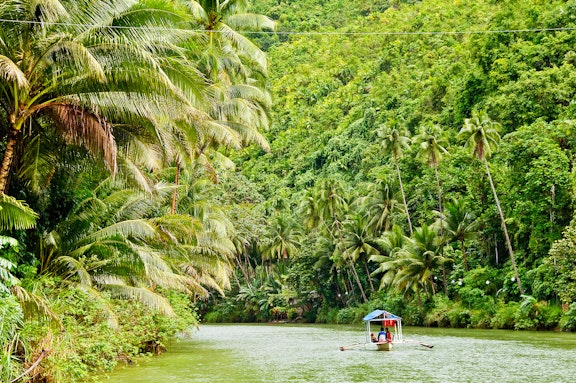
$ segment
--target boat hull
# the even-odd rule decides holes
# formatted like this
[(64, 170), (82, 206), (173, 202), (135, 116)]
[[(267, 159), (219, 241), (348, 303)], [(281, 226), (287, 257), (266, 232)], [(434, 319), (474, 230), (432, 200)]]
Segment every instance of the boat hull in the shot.
[(376, 343), (378, 352), (379, 351), (391, 351), (392, 349), (392, 343), (390, 342), (384, 342), (382, 343)]

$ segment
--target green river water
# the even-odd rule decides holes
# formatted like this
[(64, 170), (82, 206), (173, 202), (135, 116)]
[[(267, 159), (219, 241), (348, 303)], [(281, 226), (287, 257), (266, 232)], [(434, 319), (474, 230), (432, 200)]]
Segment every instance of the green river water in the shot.
[(359, 348), (340, 351), (339, 347), (364, 341), (363, 326), (278, 325), (203, 325), (196, 331), (191, 339), (175, 341), (168, 346), (168, 353), (136, 362), (134, 366), (121, 367), (101, 380), (106, 383), (199, 382), (240, 382), (253, 383), (314, 382), (492, 382), (563, 382), (576, 383), (576, 334), (545, 332), (519, 332), (499, 330), (466, 330), (404, 327), (404, 338), (434, 345), (431, 349), (415, 343), (397, 344), (392, 352), (380, 352)]

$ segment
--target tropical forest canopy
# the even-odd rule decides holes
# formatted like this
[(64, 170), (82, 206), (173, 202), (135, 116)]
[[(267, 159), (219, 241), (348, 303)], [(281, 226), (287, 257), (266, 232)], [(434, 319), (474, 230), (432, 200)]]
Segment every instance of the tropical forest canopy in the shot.
[(576, 1), (360, 0), (253, 1), (131, 0), (7, 0), (0, 3), (0, 117), (2, 163), (0, 169), (0, 313), (4, 325), (0, 331), (0, 378), (9, 382), (23, 374), (34, 380), (75, 381), (140, 353), (162, 351), (164, 340), (200, 321), (258, 321), (287, 320), (348, 323), (379, 307), (401, 315), (407, 324), (436, 326), (576, 330), (576, 226), (573, 222), (576, 179), (573, 170), (576, 76)]

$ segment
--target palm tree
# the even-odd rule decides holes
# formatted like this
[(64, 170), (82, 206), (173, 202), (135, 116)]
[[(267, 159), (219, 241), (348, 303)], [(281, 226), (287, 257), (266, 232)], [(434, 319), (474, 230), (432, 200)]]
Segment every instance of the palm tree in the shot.
[(395, 198), (393, 193), (389, 184), (379, 179), (377, 182), (369, 185), (368, 194), (358, 200), (361, 209), (365, 210), (368, 216), (368, 220), (367, 224), (371, 229), (375, 236), (379, 236), (382, 232), (390, 229), (392, 225), (392, 217), (395, 211), (402, 211), (402, 208)]
[(43, 237), (40, 252), (40, 273), (59, 276), (68, 283), (78, 283), (93, 291), (102, 289), (110, 291), (117, 296), (138, 299), (149, 306), (169, 314), (173, 312), (166, 299), (154, 292), (157, 286), (182, 291), (192, 295), (206, 295), (208, 288), (221, 292), (227, 287), (233, 244), (222, 239), (215, 228), (206, 229), (200, 220), (187, 215), (154, 215), (161, 210), (163, 199), (170, 200), (171, 189), (159, 190), (157, 198), (134, 190), (118, 188), (113, 180), (105, 180), (72, 210), (67, 219)]
[(468, 270), (468, 264), (465, 243), (466, 240), (474, 236), (477, 230), (478, 222), (474, 216), (464, 205), (461, 200), (453, 199), (451, 203), (447, 203), (443, 214), (439, 214), (440, 218), (440, 222), (439, 223), (450, 237), (453, 240), (460, 242), (464, 266), (466, 273)]
[(207, 34), (207, 42), (205, 51), (201, 53), (203, 58), (204, 66), (203, 71), (210, 74), (211, 79), (217, 76), (224, 70), (231, 73), (227, 68), (234, 68), (235, 75), (247, 75), (247, 68), (243, 63), (243, 59), (249, 58), (263, 74), (267, 71), (267, 62), (265, 54), (253, 43), (240, 33), (244, 30), (249, 29), (253, 31), (264, 29), (274, 30), (275, 25), (274, 21), (263, 15), (248, 13), (248, 0), (182, 0), (200, 26)]
[[(217, 178), (213, 163), (219, 160), (229, 166), (234, 166), (221, 152), (213, 150), (223, 143), (237, 148), (254, 143), (269, 151), (269, 144), (261, 132), (268, 128), (271, 105), (271, 98), (266, 89), (267, 64), (266, 55), (241, 32), (246, 29), (274, 29), (274, 22), (266, 16), (246, 13), (248, 4), (245, 0), (210, 1), (195, 1), (185, 0), (180, 3), (193, 18), (192, 29), (200, 29), (204, 31), (182, 45), (184, 55), (196, 65), (207, 81), (209, 98), (208, 102), (202, 103), (203, 109), (210, 118), (210, 125), (219, 129), (220, 134), (199, 134), (194, 139), (194, 145), (189, 146), (189, 139), (184, 140), (184, 144), (172, 158), (175, 164), (174, 183), (179, 185), (179, 175), (182, 165), (196, 163), (203, 164), (216, 182)], [(178, 187), (173, 190), (172, 212), (176, 212)]]
[(416, 229), (412, 237), (406, 244), (399, 253), (398, 257), (389, 261), (383, 263), (380, 270), (388, 274), (385, 282), (397, 289), (405, 293), (409, 291), (414, 291), (417, 296), (419, 307), (422, 307), (421, 294), (422, 288), (428, 294), (435, 294), (435, 285), (432, 275), (435, 270), (451, 260), (439, 254), (439, 239), (432, 226), (423, 226)]
[(381, 142), (385, 153), (391, 154), (394, 161), (397, 172), (398, 179), (408, 224), (411, 236), (413, 232), (408, 206), (407, 204), (398, 161), (402, 155), (404, 150), (409, 148), (410, 140), (407, 130), (400, 127), (398, 123), (393, 121), (388, 124), (381, 124), (377, 134), (382, 140)]
[(442, 132), (440, 127), (436, 125), (430, 126), (421, 126), (419, 134), (414, 137), (414, 142), (418, 144), (419, 147), (417, 155), (434, 169), (437, 186), (439, 211), (443, 213), (442, 200), (442, 191), (440, 181), (438, 174), (438, 167), (444, 155), (448, 153), (448, 152), (443, 145), (447, 145), (447, 141), (441, 134)]
[(383, 275), (380, 282), (380, 290), (392, 284), (395, 273), (394, 263), (389, 263), (387, 262), (398, 258), (402, 250), (411, 239), (405, 234), (400, 226), (394, 225), (390, 231), (386, 231), (383, 235), (382, 242), (382, 246), (384, 254), (375, 254), (370, 257), (371, 261), (379, 263), (379, 267), (371, 275), (376, 275), (382, 273)]
[(368, 301), (367, 297), (351, 257), (347, 253), (347, 249), (344, 244), (343, 235), (343, 223), (348, 207), (348, 203), (344, 186), (341, 182), (334, 180), (323, 180), (318, 186), (316, 207), (315, 212), (318, 216), (318, 221), (320, 225), (336, 244), (334, 256), (336, 259), (341, 258), (347, 263), (354, 277), (364, 301)]
[(270, 259), (287, 259), (291, 257), (296, 253), (300, 246), (302, 235), (295, 222), (292, 218), (284, 215), (278, 215), (272, 220), (272, 224), (269, 229), (269, 243), (264, 246), (263, 253), (263, 258)]
[(508, 232), (504, 216), (491, 174), (487, 159), (497, 147), (500, 139), (499, 130), (500, 124), (490, 119), (486, 112), (474, 112), (471, 118), (465, 120), (464, 125), (457, 136), (465, 140), (465, 145), (469, 150), (472, 156), (478, 159), (484, 164), (496, 204), (500, 217), (502, 226), (507, 244), (520, 293), (524, 294), (510, 238)]
[[(100, 1), (78, 3), (65, 0), (42, 2), (24, 0), (5, 3), (0, 10), (0, 107), (7, 119), (0, 127), (7, 138), (0, 173), (0, 191), (5, 191), (11, 170), (18, 165), (15, 148), (28, 145), (26, 138), (34, 140), (46, 129), (51, 129), (66, 142), (84, 146), (91, 153), (102, 158), (113, 173), (117, 168), (117, 132), (124, 140), (147, 125), (162, 127), (166, 122), (179, 120), (196, 121), (198, 127), (206, 117), (190, 101), (193, 87), (201, 86), (201, 78), (191, 69), (180, 71), (176, 69), (194, 67), (173, 64), (178, 41), (189, 32), (175, 28), (158, 35), (155, 26), (175, 25), (179, 21), (166, 17), (167, 12), (150, 12), (150, 8), (136, 7), (136, 3)], [(117, 122), (135, 121), (138, 129), (132, 124), (113, 125)], [(179, 74), (178, 87), (173, 79), (175, 72)], [(171, 51), (171, 55), (156, 54)], [(138, 27), (138, 33), (134, 33), (133, 27)]]
[(347, 255), (351, 258), (352, 262), (355, 263), (361, 260), (372, 292), (375, 291), (369, 270), (367, 261), (372, 255), (379, 254), (381, 246), (377, 238), (373, 238), (369, 230), (368, 224), (366, 221), (366, 215), (361, 213), (357, 213), (348, 218), (344, 224), (343, 240)]

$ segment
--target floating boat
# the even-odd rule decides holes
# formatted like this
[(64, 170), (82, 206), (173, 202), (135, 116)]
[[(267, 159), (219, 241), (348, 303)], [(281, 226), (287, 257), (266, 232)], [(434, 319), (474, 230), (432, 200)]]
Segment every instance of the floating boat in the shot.
[[(365, 326), (365, 343), (357, 343), (346, 346), (340, 346), (340, 350), (343, 351), (356, 348), (368, 348), (380, 351), (390, 351), (393, 349), (393, 345), (406, 342), (418, 344), (427, 348), (432, 349), (434, 346), (420, 341), (404, 339), (402, 332), (402, 318), (387, 311), (383, 310), (374, 310), (374, 311), (366, 315), (363, 319)], [(379, 341), (373, 336), (372, 326), (376, 327), (378, 332), (380, 328), (387, 328), (392, 335), (390, 341)]]
[[(392, 351), (394, 343), (403, 343), (402, 326), (402, 318), (387, 311), (383, 310), (376, 310), (366, 315), (363, 319), (365, 326), (366, 344), (376, 345), (378, 351)], [(387, 328), (392, 334), (391, 340), (387, 341), (374, 341), (373, 333), (370, 326), (376, 326), (376, 328)]]

